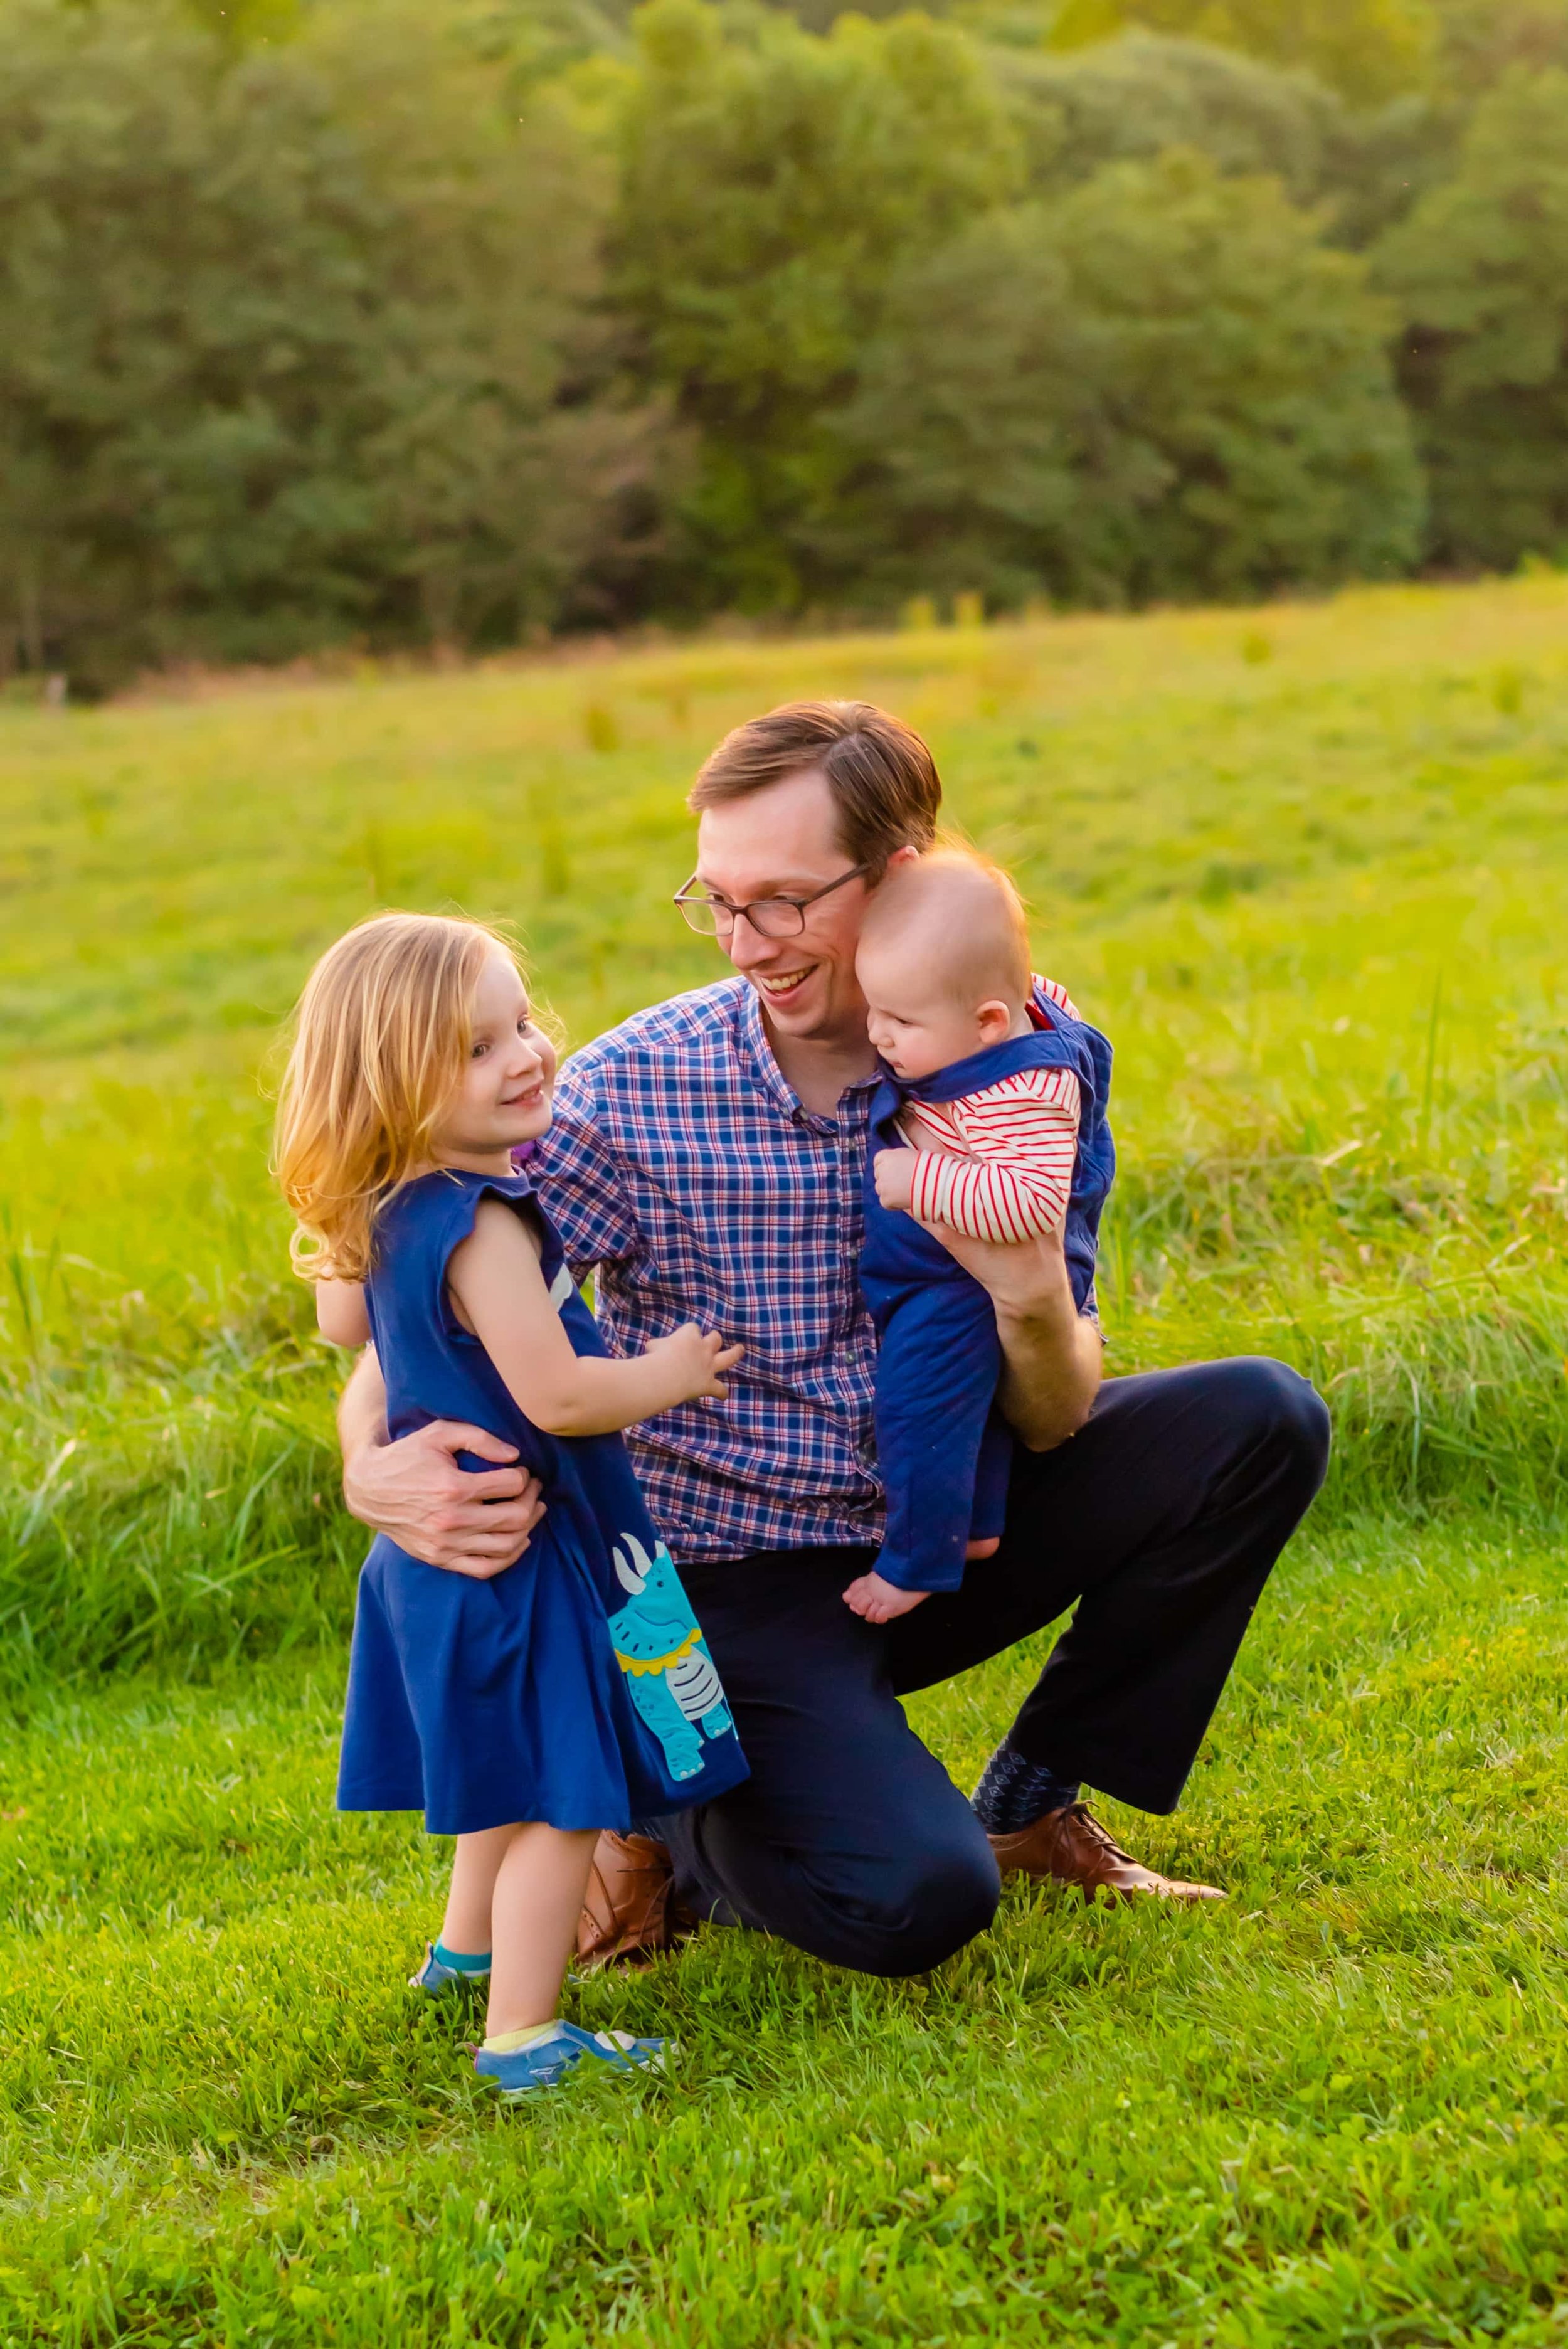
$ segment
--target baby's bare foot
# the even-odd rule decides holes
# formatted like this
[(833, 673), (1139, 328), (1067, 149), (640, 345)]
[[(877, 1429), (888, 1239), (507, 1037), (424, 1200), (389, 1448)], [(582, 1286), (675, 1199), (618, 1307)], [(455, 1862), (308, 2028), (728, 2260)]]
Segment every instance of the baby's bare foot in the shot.
[(842, 1594), (845, 1603), (866, 1621), (878, 1624), (884, 1623), (909, 1611), (930, 1595), (921, 1591), (908, 1591), (890, 1583), (874, 1571), (857, 1578)]

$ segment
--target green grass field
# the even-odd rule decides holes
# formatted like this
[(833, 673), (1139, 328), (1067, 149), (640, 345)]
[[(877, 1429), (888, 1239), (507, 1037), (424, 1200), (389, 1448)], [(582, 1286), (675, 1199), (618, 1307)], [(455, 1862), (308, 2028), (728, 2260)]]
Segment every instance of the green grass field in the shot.
[[(69, 713), (0, 709), (0, 2343), (782, 2344), (1051, 2340), (1181, 2345), (1568, 2342), (1564, 1769), (1568, 885), (1568, 579), (1546, 575), (1475, 589), (1360, 591), (1318, 605), (761, 645), (727, 642), (418, 678), (375, 674)], [(1179, 1816), (1123, 1826), (1143, 1856), (1230, 1885), (1218, 1916), (1112, 1913), (1014, 1892), (990, 1934), (927, 1981), (860, 1982), (750, 1937), (716, 1933), (640, 1977), (573, 1992), (582, 2018), (675, 2032), (685, 2052), (675, 2078), (499, 2113), (477, 2098), (458, 2046), (470, 2024), (415, 2011), (399, 1985), (434, 1915), (444, 1856), (407, 1819), (337, 1819), (330, 1803), (344, 1642), (361, 1537), (336, 1504), (329, 1361), (313, 1336), (266, 1182), (264, 1075), (281, 1017), (318, 947), (375, 904), (459, 905), (521, 925), (543, 992), (575, 1038), (718, 967), (666, 905), (691, 862), (684, 784), (726, 725), (796, 692), (865, 693), (913, 719), (938, 748), (954, 821), (1016, 866), (1033, 904), (1038, 958), (1116, 1038), (1119, 1179), (1103, 1298), (1115, 1369), (1264, 1348), (1310, 1370), (1334, 1405), (1339, 1447), (1328, 1490), (1278, 1574)], [(966, 1783), (1038, 1664), (1022, 1651), (915, 1705), (922, 1730)]]

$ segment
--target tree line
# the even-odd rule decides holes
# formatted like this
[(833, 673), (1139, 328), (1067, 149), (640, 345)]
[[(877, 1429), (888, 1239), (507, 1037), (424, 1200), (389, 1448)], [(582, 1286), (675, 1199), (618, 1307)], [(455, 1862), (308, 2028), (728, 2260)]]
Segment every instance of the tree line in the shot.
[(737, 0), (456, 0), (441, 11), (396, 0), (0, 0), (0, 677), (66, 672), (85, 694), (169, 660), (275, 660), (339, 643), (482, 647), (559, 629), (714, 614), (885, 616), (913, 598), (1125, 605), (1568, 558), (1568, 0), (1148, 0), (1133, 24), (1113, 0), (961, 0), (946, 14), (835, 15)]

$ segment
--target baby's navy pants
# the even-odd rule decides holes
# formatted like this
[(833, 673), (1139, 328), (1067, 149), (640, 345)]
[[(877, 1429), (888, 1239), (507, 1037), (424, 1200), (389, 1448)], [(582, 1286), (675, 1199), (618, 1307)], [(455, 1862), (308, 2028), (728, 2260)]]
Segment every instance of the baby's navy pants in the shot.
[(880, 1471), (887, 1495), (887, 1519), (878, 1571), (903, 1589), (955, 1589), (962, 1584), (965, 1542), (1002, 1534), (1013, 1442), (993, 1402), (1002, 1361), (993, 1300), (934, 1236), (908, 1215), (879, 1205), (869, 1214), (861, 1282), (880, 1336), (874, 1418)]
[(1051, 1021), (1026, 1038), (1009, 1039), (927, 1077), (901, 1083), (888, 1074), (872, 1099), (864, 1195), (865, 1234), (860, 1280), (880, 1339), (873, 1421), (888, 1516), (878, 1572), (901, 1588), (931, 1591), (959, 1588), (966, 1541), (1000, 1536), (1006, 1516), (1012, 1437), (993, 1406), (1002, 1361), (993, 1301), (935, 1236), (908, 1214), (881, 1206), (872, 1171), (878, 1150), (903, 1144), (899, 1116), (909, 1102), (961, 1099), (1031, 1067), (1068, 1068), (1079, 1083), (1080, 1127), (1073, 1188), (1063, 1238), (1068, 1273), (1080, 1311), (1091, 1299), (1099, 1213), (1114, 1171), (1114, 1153), (1104, 1114), (1109, 1079), (1109, 1047), (1099, 1033), (1054, 1005), (1037, 1004), (1035, 1017)]

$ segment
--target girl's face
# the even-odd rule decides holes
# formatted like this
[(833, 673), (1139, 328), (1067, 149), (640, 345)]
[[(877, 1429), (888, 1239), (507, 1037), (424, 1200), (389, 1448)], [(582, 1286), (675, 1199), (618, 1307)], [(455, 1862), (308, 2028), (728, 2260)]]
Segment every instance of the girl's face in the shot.
[(463, 1072), (431, 1140), (438, 1161), (450, 1164), (480, 1158), (492, 1165), (517, 1145), (542, 1135), (550, 1125), (557, 1056), (549, 1040), (535, 1023), (526, 989), (511, 958), (498, 946), (490, 952), (475, 995), (469, 1051)]

